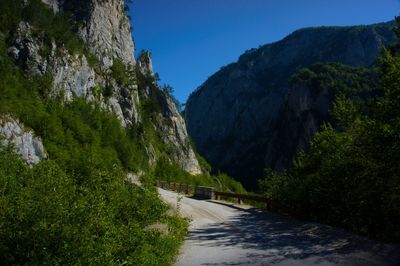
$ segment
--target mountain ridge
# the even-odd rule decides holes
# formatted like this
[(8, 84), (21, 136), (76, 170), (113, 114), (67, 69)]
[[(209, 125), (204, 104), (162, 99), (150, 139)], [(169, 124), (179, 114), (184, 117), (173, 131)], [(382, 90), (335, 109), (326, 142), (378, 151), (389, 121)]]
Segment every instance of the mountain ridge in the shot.
[(280, 41), (262, 46), (241, 55), (237, 61), (222, 68), (208, 79), (196, 90), (191, 95), (186, 105), (185, 116), (189, 132), (200, 154), (206, 158), (217, 171), (226, 172), (244, 182), (249, 179), (254, 179), (250, 182), (254, 187), (254, 180), (263, 174), (263, 169), (270, 166), (265, 163), (264, 152), (268, 150), (267, 138), (269, 139), (289, 89), (288, 82), (290, 77), (303, 68), (316, 63), (336, 62), (356, 67), (372, 66), (381, 47), (390, 44), (394, 39), (394, 34), (391, 30), (392, 22), (364, 26), (332, 27), (309, 28), (297, 30)]

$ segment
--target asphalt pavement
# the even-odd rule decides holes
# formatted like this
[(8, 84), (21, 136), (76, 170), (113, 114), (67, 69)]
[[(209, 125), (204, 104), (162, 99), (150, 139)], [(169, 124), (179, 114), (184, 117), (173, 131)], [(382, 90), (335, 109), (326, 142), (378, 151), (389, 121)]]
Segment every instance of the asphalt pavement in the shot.
[(219, 265), (358, 265), (362, 266), (377, 265), (382, 266), (391, 265), (400, 266), (400, 245), (376, 242), (338, 228), (320, 224), (297, 220), (285, 215), (269, 212), (247, 206), (229, 204), (224, 202), (192, 199), (170, 191), (159, 189), (160, 196), (183, 216), (191, 219), (190, 232), (181, 250), (176, 266)]

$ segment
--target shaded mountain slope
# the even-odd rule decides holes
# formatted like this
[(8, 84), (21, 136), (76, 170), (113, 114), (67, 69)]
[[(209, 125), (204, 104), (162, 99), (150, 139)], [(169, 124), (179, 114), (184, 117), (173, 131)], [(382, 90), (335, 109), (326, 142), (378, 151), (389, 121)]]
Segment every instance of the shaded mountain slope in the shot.
[[(365, 67), (373, 64), (382, 46), (390, 44), (395, 37), (392, 31), (392, 22), (367, 26), (343, 27), (326, 27), (302, 29), (293, 33), (281, 41), (250, 50), (241, 56), (237, 62), (224, 67), (212, 76), (190, 96), (186, 106), (185, 115), (189, 132), (199, 152), (209, 161), (216, 171), (223, 171), (239, 179), (248, 185), (254, 185), (257, 178), (261, 176), (264, 168), (273, 166), (273, 157), (281, 155), (267, 153), (270, 149), (270, 140), (273, 136), (277, 121), (281, 120), (281, 109), (288, 94), (290, 77), (303, 68), (316, 63), (336, 62), (355, 67)], [(285, 163), (278, 167), (286, 167), (293, 154), (286, 154), (284, 159)], [(325, 104), (326, 110), (330, 109), (329, 104)], [(284, 142), (288, 139), (281, 138), (279, 142)]]

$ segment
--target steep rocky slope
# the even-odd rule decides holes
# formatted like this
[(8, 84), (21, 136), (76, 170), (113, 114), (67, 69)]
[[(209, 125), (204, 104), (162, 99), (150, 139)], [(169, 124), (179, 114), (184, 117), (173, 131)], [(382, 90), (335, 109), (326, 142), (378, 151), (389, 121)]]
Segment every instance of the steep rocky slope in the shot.
[[(391, 43), (394, 39), (394, 35), (391, 30), (391, 23), (367, 26), (347, 27), (330, 27), (310, 28), (297, 31), (278, 42), (250, 50), (241, 56), (237, 62), (224, 67), (218, 72), (212, 76), (190, 96), (186, 106), (185, 114), (189, 133), (194, 141), (199, 153), (205, 157), (217, 171), (222, 171), (242, 180), (248, 185), (254, 185), (256, 178), (262, 176), (264, 167), (280, 168), (287, 166), (294, 154), (280, 154), (281, 151), (271, 147), (271, 139), (275, 133), (276, 124), (281, 119), (281, 110), (289, 89), (288, 82), (291, 76), (304, 67), (320, 62), (337, 62), (353, 66), (368, 66), (372, 65), (382, 46)], [(312, 121), (304, 121), (304, 128), (313, 128), (305, 139), (311, 138), (314, 131), (320, 125), (311, 125)], [(321, 102), (325, 113), (329, 110), (330, 102)], [(290, 140), (281, 135), (279, 141), (283, 143)], [(277, 165), (274, 158), (284, 156)], [(296, 97), (304, 97), (307, 95), (297, 95), (302, 91), (297, 91)], [(288, 131), (297, 129), (288, 127)]]
[(138, 66), (138, 79), (141, 80), (141, 86), (144, 89), (140, 91), (140, 95), (145, 105), (154, 103), (150, 111), (151, 114), (152, 126), (159, 134), (160, 139), (167, 145), (168, 155), (184, 169), (190, 174), (197, 175), (202, 173), (202, 169), (200, 169), (199, 163), (193, 150), (191, 144), (186, 128), (186, 124), (171, 97), (154, 83), (152, 60), (151, 61), (150, 53), (144, 51), (138, 58), (137, 64)]
[(316, 64), (302, 70), (291, 78), (287, 97), (279, 113), (278, 118), (272, 130), (271, 136), (267, 141), (267, 145), (268, 149), (264, 158), (267, 166), (276, 170), (281, 170), (290, 165), (300, 151), (306, 151), (316, 132), (320, 131), (323, 123), (328, 122), (337, 128), (336, 121), (331, 113), (336, 97), (343, 97), (351, 99), (358, 104), (368, 101), (382, 94), (382, 90), (378, 86), (375, 72), (365, 68), (357, 68), (335, 63)]
[[(62, 29), (58, 28), (48, 32), (37, 25), (33, 25), (28, 21), (20, 21), (8, 41), (8, 52), (28, 76), (46, 78), (52, 85), (52, 89), (45, 93), (54, 98), (62, 98), (64, 102), (71, 102), (77, 97), (83, 98), (117, 115), (123, 127), (127, 129), (141, 127), (145, 115), (141, 110), (148, 97), (142, 92), (149, 89), (145, 86), (139, 87), (140, 79), (151, 79), (152, 71), (148, 72), (143, 75), (138, 75), (146, 66), (142, 64), (136, 64), (134, 56), (134, 47), (129, 20), (125, 13), (125, 4), (123, 0), (92, 1), (84, 1), (42, 0), (50, 9), (41, 16), (49, 16), (54, 12), (56, 16), (65, 17), (68, 13), (68, 18), (75, 32), (80, 40), (62, 39)], [(188, 138), (184, 121), (168, 96), (162, 92), (155, 82), (146, 83), (158, 94), (163, 104), (159, 112), (159, 119), (152, 120), (153, 126), (149, 130), (155, 131), (160, 140), (147, 138), (148, 132), (142, 132), (141, 141), (146, 148), (149, 164), (154, 164), (162, 153), (166, 153), (166, 147), (173, 147), (168, 149), (170, 160), (179, 163), (184, 170), (192, 174), (200, 174), (201, 170)], [(32, 0), (23, 2), (28, 8), (41, 10), (39, 1)], [(39, 16), (33, 20), (45, 20)]]

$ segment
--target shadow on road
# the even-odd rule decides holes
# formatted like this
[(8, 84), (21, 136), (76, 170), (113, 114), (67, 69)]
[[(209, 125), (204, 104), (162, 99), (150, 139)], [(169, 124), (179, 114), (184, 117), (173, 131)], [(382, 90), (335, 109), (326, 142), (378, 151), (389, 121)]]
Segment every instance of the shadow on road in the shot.
[(388, 245), (368, 240), (340, 229), (314, 223), (304, 222), (283, 215), (252, 209), (246, 209), (222, 203), (217, 203), (241, 210), (239, 214), (222, 224), (211, 224), (206, 228), (192, 229), (190, 239), (209, 247), (228, 247), (237, 246), (243, 249), (248, 249), (255, 252), (250, 252), (247, 256), (254, 258), (259, 256), (261, 260), (267, 260), (270, 264), (279, 263), (287, 259), (298, 260), (306, 260), (311, 257), (315, 263), (325, 263), (341, 265), (344, 258), (348, 258), (345, 265), (371, 265), (370, 257), (375, 262), (377, 258), (384, 265), (400, 265), (400, 245)]

